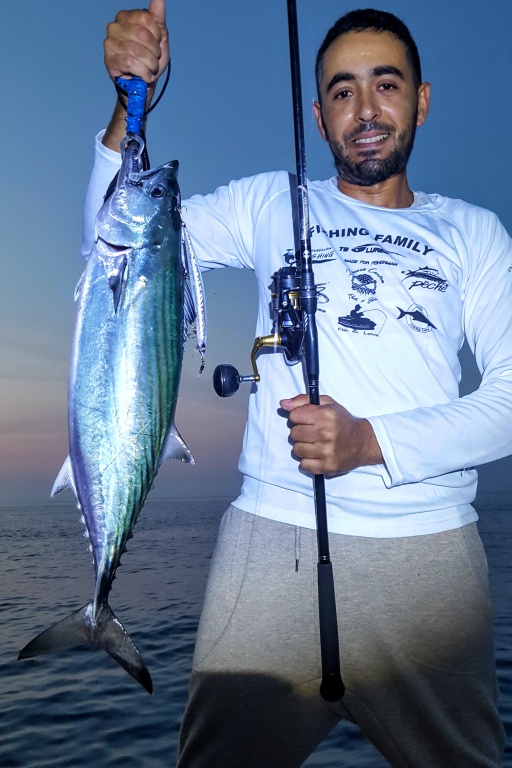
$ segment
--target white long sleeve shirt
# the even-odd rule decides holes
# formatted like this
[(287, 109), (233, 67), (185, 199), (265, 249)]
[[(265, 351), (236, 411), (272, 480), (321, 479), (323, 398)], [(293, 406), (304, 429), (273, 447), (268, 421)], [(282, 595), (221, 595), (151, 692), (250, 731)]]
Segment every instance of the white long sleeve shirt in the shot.
[[(315, 281), (320, 288), (317, 318), (320, 362), (320, 388), (355, 415), (370, 419), (384, 458), (383, 465), (361, 467), (349, 473), (326, 480), (329, 531), (362, 536), (393, 537), (433, 533), (461, 526), (478, 518), (471, 504), (476, 494), (477, 473), (473, 467), (512, 454), (512, 241), (495, 215), (487, 210), (434, 194), (415, 193), (414, 205), (404, 209), (379, 208), (347, 197), (338, 191), (335, 178), (308, 184), (312, 251)], [(192, 197), (183, 203), (184, 217), (203, 269), (229, 266), (254, 270), (260, 289), (256, 337), (270, 334), (269, 286), (273, 272), (292, 261), (295, 252), (289, 174), (277, 171), (233, 182), (210, 195)], [(291, 451), (286, 414), (279, 413), (279, 400), (305, 391), (301, 365), (288, 366), (282, 353), (259, 354), (260, 383), (253, 387), (239, 468), (245, 478), (236, 507), (283, 522), (315, 528), (312, 477), (300, 471)], [(96, 157), (85, 204), (83, 253), (86, 257), (92, 246), (95, 216), (105, 190), (120, 164), (120, 156), (101, 145), (99, 136), (96, 141)], [(471, 394), (459, 399), (460, 364), (457, 354), (466, 336), (482, 376), (481, 387)]]

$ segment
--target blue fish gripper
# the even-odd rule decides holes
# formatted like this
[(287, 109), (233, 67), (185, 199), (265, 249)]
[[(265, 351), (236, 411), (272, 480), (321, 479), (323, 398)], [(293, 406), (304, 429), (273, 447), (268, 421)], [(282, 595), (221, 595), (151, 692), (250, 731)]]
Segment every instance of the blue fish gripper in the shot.
[(119, 89), (127, 95), (127, 115), (126, 119), (127, 129), (127, 134), (141, 135), (143, 128), (145, 113), (147, 89), (147, 83), (139, 77), (133, 77), (130, 79), (125, 79), (120, 77), (116, 79), (116, 84)]

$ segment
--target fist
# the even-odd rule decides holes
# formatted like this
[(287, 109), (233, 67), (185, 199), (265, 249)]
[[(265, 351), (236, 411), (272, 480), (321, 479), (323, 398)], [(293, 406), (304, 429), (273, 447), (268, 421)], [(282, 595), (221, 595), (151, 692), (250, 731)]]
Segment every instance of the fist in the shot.
[(139, 10), (121, 11), (107, 28), (107, 36), (104, 42), (104, 55), (105, 65), (111, 78), (129, 75), (139, 76), (149, 84), (153, 90), (160, 75), (164, 72), (169, 60), (169, 51), (168, 32), (165, 20), (165, 0), (151, 0), (148, 10)]
[(383, 458), (371, 424), (366, 419), (353, 416), (348, 410), (328, 396), (321, 396), (319, 405), (310, 405), (308, 395), (299, 395), (291, 399), (280, 401), (281, 408), (287, 411), (289, 420), (291, 424), (290, 437), (293, 442), (293, 452), (300, 460), (300, 468), (312, 474), (323, 474), (330, 476), (346, 473), (360, 466), (382, 463)]

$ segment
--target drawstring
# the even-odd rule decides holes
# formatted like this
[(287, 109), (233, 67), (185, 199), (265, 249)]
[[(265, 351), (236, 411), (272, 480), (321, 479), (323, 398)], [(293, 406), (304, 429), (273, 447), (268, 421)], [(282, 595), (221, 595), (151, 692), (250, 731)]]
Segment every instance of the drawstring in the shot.
[(295, 571), (298, 572), (299, 568), (299, 562), (301, 551), (301, 529), (297, 526), (295, 526)]

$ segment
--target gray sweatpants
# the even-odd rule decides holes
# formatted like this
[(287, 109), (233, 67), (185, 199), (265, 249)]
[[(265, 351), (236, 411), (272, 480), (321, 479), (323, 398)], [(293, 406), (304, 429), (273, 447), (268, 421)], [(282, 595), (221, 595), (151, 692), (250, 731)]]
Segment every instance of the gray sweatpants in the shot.
[(485, 554), (475, 524), (439, 534), (391, 539), (367, 538), (330, 534), (330, 546), (335, 580), (342, 674), (347, 690), (341, 702), (327, 703), (318, 695), (321, 672), (316, 573), (317, 565), (316, 532), (272, 521), (231, 508), (224, 515), (211, 568), (196, 645), (188, 704), (181, 729), (178, 768), (298, 768), (341, 717), (356, 723), (394, 768), (495, 768), (500, 765), (503, 735), (497, 707), (492, 625)]

